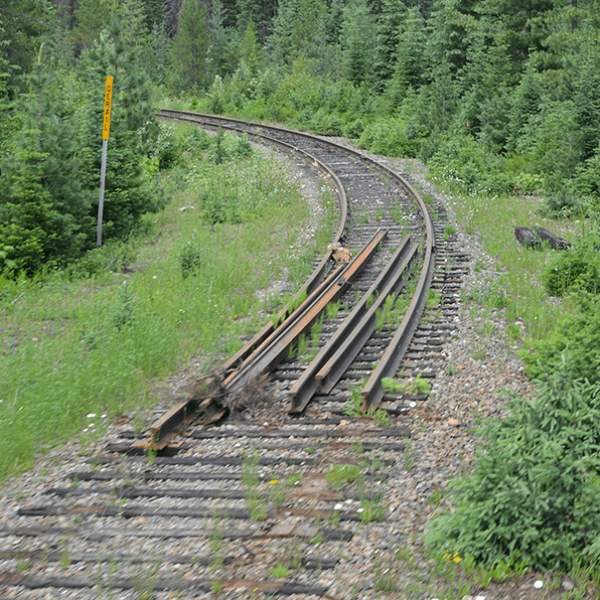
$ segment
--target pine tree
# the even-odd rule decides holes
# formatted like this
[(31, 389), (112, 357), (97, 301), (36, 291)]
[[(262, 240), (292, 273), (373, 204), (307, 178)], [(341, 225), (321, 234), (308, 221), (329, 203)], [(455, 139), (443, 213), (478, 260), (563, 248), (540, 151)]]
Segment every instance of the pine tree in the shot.
[(251, 18), (249, 21), (240, 46), (240, 58), (248, 68), (253, 76), (257, 74), (260, 65), (262, 61), (262, 52), (257, 40), (256, 29)]
[(418, 8), (414, 7), (407, 10), (402, 32), (399, 37), (399, 42), (397, 47), (395, 73), (394, 76), (400, 87), (405, 89), (411, 87), (418, 89), (424, 81), (425, 63), (423, 51), (426, 45), (427, 40), (424, 21)]
[(341, 34), (344, 73), (348, 80), (355, 84), (371, 79), (374, 55), (375, 23), (368, 6), (366, 0), (352, 0), (344, 9), (344, 17)]
[(90, 47), (93, 42), (98, 39), (101, 31), (108, 25), (110, 18), (111, 8), (108, 0), (79, 0), (78, 4), (73, 16), (75, 21), (75, 25), (72, 32), (72, 39), (79, 48), (86, 47)]
[(406, 12), (406, 7), (403, 0), (383, 0), (381, 10), (377, 22), (377, 43), (375, 55), (374, 74), (374, 82), (377, 89), (381, 92), (385, 87), (386, 81), (390, 79), (394, 71), (394, 65), (401, 28)]
[(173, 61), (177, 69), (182, 73), (192, 86), (202, 86), (208, 83), (207, 79), (208, 71), (207, 58), (211, 40), (207, 24), (207, 10), (200, 0), (185, 0), (180, 19), (180, 28), (175, 37), (172, 50)]
[(326, 4), (321, 0), (281, 0), (274, 24), (274, 33), (270, 40), (270, 45), (277, 64), (290, 64), (299, 57), (318, 59), (324, 55), (327, 42), (326, 26), (328, 17)]

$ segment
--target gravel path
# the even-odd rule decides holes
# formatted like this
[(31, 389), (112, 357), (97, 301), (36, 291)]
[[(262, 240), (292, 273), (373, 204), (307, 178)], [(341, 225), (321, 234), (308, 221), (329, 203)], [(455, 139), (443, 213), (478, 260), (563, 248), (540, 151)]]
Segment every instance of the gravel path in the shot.
[[(390, 518), (381, 523), (375, 521), (356, 528), (352, 545), (326, 540), (315, 550), (315, 561), (325, 556), (338, 558), (334, 569), (317, 569), (296, 582), (328, 586), (327, 597), (340, 600), (382, 598), (442, 599), (452, 585), (432, 573), (431, 564), (423, 558), (421, 536), (431, 516), (447, 502), (444, 493), (449, 481), (469, 469), (475, 453), (475, 438), (470, 430), (476, 417), (501, 416), (503, 399), (500, 387), (526, 396), (533, 391), (504, 333), (507, 324), (500, 310), (485, 318), (485, 328), (476, 306), (461, 303), (451, 340), (443, 346), (440, 357), (445, 365), (435, 376), (431, 397), (399, 419), (412, 430), (400, 463), (384, 486), (384, 501)], [(89, 439), (88, 444), (72, 442), (43, 456), (31, 471), (6, 483), (0, 492), (0, 529), (12, 528), (24, 522), (17, 515), (18, 506), (44, 502), (42, 488), (64, 485), (65, 471), (85, 470), (88, 457), (100, 453), (107, 439), (113, 439), (125, 427), (130, 427), (135, 415), (111, 424), (106, 439)], [(425, 178), (425, 169), (418, 161), (380, 158), (445, 206), (451, 224), (456, 228), (460, 248), (469, 255), (468, 274), (464, 277), (463, 298), (476, 295), (498, 279), (498, 271), (493, 260), (485, 254), (476, 235), (468, 235), (461, 228), (452, 211), (452, 199), (440, 194)], [(559, 599), (572, 584), (569, 580), (530, 572), (520, 580), (490, 585), (486, 590), (471, 588), (468, 598), (535, 600), (542, 598)], [(115, 529), (113, 542), (105, 542), (107, 551), (116, 546), (124, 554), (140, 552), (194, 554), (203, 552), (203, 547), (137, 547), (130, 536), (125, 544)], [(264, 564), (254, 565), (255, 572), (246, 572), (244, 576), (263, 576), (278, 555), (291, 551), (288, 541), (271, 539), (263, 547)], [(226, 440), (211, 441), (207, 453), (238, 455), (253, 441), (243, 437), (233, 446)], [(352, 506), (353, 497), (329, 497), (326, 490), (317, 497), (313, 507)], [(293, 453), (280, 447), (268, 455), (282, 463), (280, 474), (285, 477), (295, 471), (286, 462)], [(36, 598), (54, 597), (7, 587), (4, 591), (0, 582), (0, 598)], [(257, 550), (234, 539), (228, 542), (228, 549), (234, 558)], [(23, 538), (0, 532), (0, 547), (6, 550), (21, 545)], [(64, 598), (84, 598), (109, 597), (104, 590), (95, 589), (84, 592), (77, 590)], [(186, 374), (180, 374), (167, 385), (172, 399), (187, 379)], [(246, 591), (216, 594), (219, 598), (250, 598), (267, 597)], [(350, 454), (348, 448), (340, 448), (337, 456), (330, 455), (322, 462), (321, 473), (334, 459), (345, 460)], [(155, 598), (212, 597), (210, 591), (192, 595), (158, 592)], [(182, 529), (203, 528), (203, 521), (188, 519), (180, 522)], [(0, 559), (0, 575), (15, 567), (14, 561)], [(245, 499), (232, 499), (231, 506), (244, 510)], [(138, 598), (134, 590), (113, 598)], [(136, 525), (152, 530), (152, 518)], [(56, 566), (56, 570), (67, 568), (84, 571), (82, 566)], [(339, 427), (353, 427), (354, 422), (343, 420)], [(83, 546), (69, 549), (71, 553), (86, 552)], [(186, 577), (184, 566), (178, 564), (176, 571)], [(545, 581), (540, 590), (533, 587), (536, 580)], [(357, 434), (367, 426), (359, 422)], [(314, 185), (307, 184), (307, 188), (314, 195)], [(63, 525), (68, 528), (69, 522), (65, 516)], [(106, 530), (115, 526), (107, 521)], [(342, 527), (351, 524), (342, 519)], [(296, 441), (289, 439), (290, 449)]]

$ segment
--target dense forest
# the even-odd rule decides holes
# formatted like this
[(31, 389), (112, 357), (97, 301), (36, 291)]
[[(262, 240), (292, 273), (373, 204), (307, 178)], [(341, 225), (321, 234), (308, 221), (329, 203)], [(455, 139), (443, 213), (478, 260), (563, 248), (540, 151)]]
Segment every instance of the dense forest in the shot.
[(0, 9), (0, 269), (28, 273), (65, 264), (93, 247), (99, 183), (103, 88), (106, 75), (115, 76), (114, 111), (108, 163), (105, 237), (126, 237), (143, 212), (161, 206), (151, 179), (173, 153), (153, 113), (164, 99), (183, 98), (191, 108), (276, 121), (322, 134), (348, 136), (375, 152), (421, 158), (459, 190), (475, 192), (545, 192), (547, 212), (591, 215), (598, 203), (600, 116), (600, 4), (575, 0), (421, 0), (146, 0), (5, 0)]

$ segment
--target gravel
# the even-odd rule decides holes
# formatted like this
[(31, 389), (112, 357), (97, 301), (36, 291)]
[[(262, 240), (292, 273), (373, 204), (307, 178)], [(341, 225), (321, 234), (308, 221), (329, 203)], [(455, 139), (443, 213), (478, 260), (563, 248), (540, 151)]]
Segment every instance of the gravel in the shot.
[[(297, 583), (327, 586), (327, 598), (357, 599), (413, 597), (423, 599), (443, 598), (444, 581), (434, 576), (422, 554), (421, 536), (430, 518), (448, 502), (444, 494), (450, 480), (471, 468), (477, 443), (471, 429), (476, 418), (502, 415), (503, 397), (500, 388), (527, 396), (533, 389), (504, 334), (507, 324), (501, 311), (492, 314), (493, 332), (479, 335), (468, 305), (462, 304), (454, 323), (454, 337), (441, 348), (442, 366), (433, 381), (433, 394), (399, 420), (413, 432), (404, 453), (384, 451), (376, 453), (387, 467), (369, 467), (368, 492), (381, 492), (388, 514), (385, 521), (357, 525), (364, 505), (349, 492), (331, 493), (324, 478), (333, 463), (355, 461), (358, 455), (342, 438), (328, 438), (326, 447), (318, 444), (315, 452), (299, 449), (294, 436), (280, 442), (243, 437), (232, 444), (230, 438), (210, 439), (183, 455), (194, 457), (225, 456), (242, 457), (250, 446), (262, 447), (261, 456), (274, 458), (277, 466), (257, 468), (264, 488), (272, 477), (281, 480), (303, 469), (311, 474), (299, 484), (297, 504), (283, 514), (279, 526), (292, 528), (303, 523), (302, 510), (332, 511), (338, 505), (341, 529), (354, 530), (352, 544), (326, 540), (311, 545), (305, 542), (317, 529), (302, 525), (307, 538), (239, 538), (266, 530), (270, 523), (226, 521), (227, 536), (222, 540), (225, 554), (235, 562), (239, 580), (269, 580), (269, 570), (281, 556), (293, 554), (295, 539), (302, 543), (302, 556), (319, 560), (330, 557), (340, 559), (334, 569), (302, 570), (288, 578)], [(70, 517), (18, 517), (18, 506), (50, 504), (42, 490), (49, 487), (66, 487), (65, 473), (89, 470), (88, 457), (100, 456), (105, 442), (120, 439), (124, 429), (132, 429), (132, 416), (112, 423), (105, 436), (86, 445), (74, 441), (41, 456), (32, 470), (5, 483), (0, 497), (0, 529), (49, 524), (53, 530), (42, 538), (0, 533), (0, 548), (19, 548), (20, 552), (51, 548), (61, 549), (68, 538), (70, 554), (84, 553), (96, 535), (94, 551), (165, 558), (169, 555), (206, 556), (212, 544), (204, 534), (219, 525), (214, 519), (174, 518), (169, 521), (149, 516), (121, 520), (95, 515), (84, 521), (89, 538), (68, 536), (75, 526)], [(488, 285), (499, 277), (494, 260), (486, 255), (477, 236), (464, 233), (452, 212), (452, 201), (427, 182), (424, 168), (418, 161), (381, 158), (446, 207), (450, 223), (456, 228), (461, 249), (469, 255), (468, 274), (464, 277), (463, 297)], [(531, 572), (520, 579), (473, 590), (463, 600), (559, 598), (574, 585), (570, 580)], [(240, 466), (179, 465), (164, 467), (171, 473), (228, 473), (235, 479), (192, 483), (170, 479), (167, 483), (171, 489), (185, 488), (243, 490)], [(55, 596), (48, 588), (33, 591), (10, 586), (3, 590), (3, 598), (98, 598), (103, 592), (96, 586)], [(204, 576), (217, 580), (226, 570), (210, 571), (200, 564), (162, 563), (159, 576), (184, 579)], [(69, 565), (33, 566), (30, 571), (84, 576), (95, 565), (73, 562)], [(193, 364), (162, 388), (171, 402), (179, 395), (197, 366)], [(210, 498), (177, 499), (177, 507), (208, 511), (224, 504)], [(121, 481), (138, 480), (148, 466), (144, 458), (123, 467)], [(219, 598), (266, 598), (242, 586), (220, 592)], [(270, 407), (258, 412), (257, 427), (277, 427), (277, 415)], [(175, 594), (157, 590), (154, 598), (211, 597), (209, 592)], [(0, 559), (0, 576), (16, 568), (16, 559)], [(137, 590), (112, 592), (114, 599), (139, 598)], [(175, 506), (173, 498), (147, 500), (154, 507)], [(102, 481), (78, 481), (80, 489), (107, 487)], [(243, 510), (247, 506), (244, 500), (230, 499), (226, 506)], [(145, 574), (131, 563), (126, 567), (132, 576)], [(290, 458), (305, 457), (306, 465), (290, 465)], [(101, 472), (121, 468), (118, 463), (101, 465)], [(235, 421), (225, 426), (232, 430), (249, 422)], [(141, 505), (142, 499), (127, 500), (123, 506)], [(78, 506), (78, 496), (68, 498), (69, 506)], [(99, 504), (107, 500), (99, 493), (93, 497)], [(294, 593), (288, 598), (318, 598)], [(306, 187), (314, 197), (314, 179)], [(435, 501), (437, 491), (441, 493), (441, 504)], [(374, 437), (383, 446), (386, 438)], [(244, 563), (249, 555), (255, 556), (249, 564)], [(110, 565), (102, 566), (105, 577)], [(161, 472), (156, 464), (153, 473)]]

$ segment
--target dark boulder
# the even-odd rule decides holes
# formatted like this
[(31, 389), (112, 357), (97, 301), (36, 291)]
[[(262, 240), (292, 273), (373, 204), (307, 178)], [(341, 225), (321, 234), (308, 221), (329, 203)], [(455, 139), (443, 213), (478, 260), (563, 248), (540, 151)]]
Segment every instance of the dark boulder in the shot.
[(515, 236), (518, 241), (522, 245), (527, 248), (533, 248), (538, 249), (542, 246), (539, 238), (534, 234), (532, 230), (526, 227), (518, 226), (515, 229)]
[(564, 250), (570, 247), (571, 243), (556, 235), (543, 227), (535, 226), (534, 229), (536, 234), (540, 240), (544, 241), (548, 241), (553, 249), (558, 250)]

